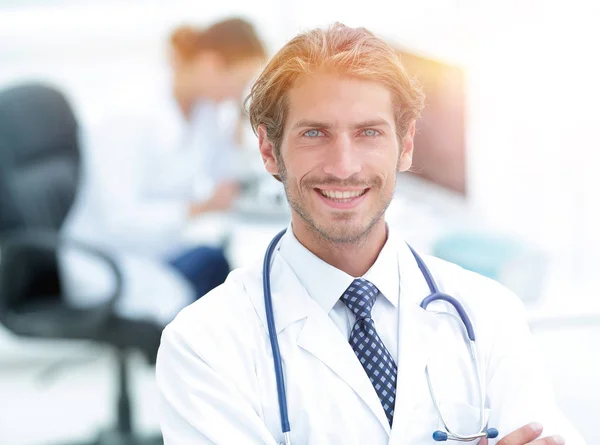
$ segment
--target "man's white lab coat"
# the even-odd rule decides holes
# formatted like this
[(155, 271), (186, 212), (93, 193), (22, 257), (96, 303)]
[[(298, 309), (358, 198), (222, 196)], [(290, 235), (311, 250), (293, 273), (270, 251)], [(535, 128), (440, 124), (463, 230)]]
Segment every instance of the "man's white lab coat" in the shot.
[[(376, 392), (348, 342), (319, 304), (311, 298), (281, 255), (275, 253), (271, 276), (274, 313), (285, 374), (292, 444), (375, 444), (414, 445), (433, 444), (432, 433), (442, 427), (430, 395), (424, 370), (429, 363), (435, 394), (452, 429), (465, 435), (479, 430), (479, 415), (477, 385), (462, 329), (451, 317), (435, 314), (435, 310), (450, 311), (446, 302), (435, 302), (425, 311), (418, 305), (430, 292), (410, 250), (403, 244), (398, 247), (400, 281), (398, 378), (393, 426), (391, 430)], [(283, 442), (272, 356), (266, 325), (261, 263), (233, 272), (224, 284), (181, 312), (165, 330), (157, 362), (157, 379), (161, 395), (161, 425), (166, 445), (229, 444), (274, 444)], [(562, 434), (570, 445), (582, 445), (584, 441), (557, 409), (546, 373), (534, 347), (521, 303), (513, 294), (495, 282), (438, 259), (424, 257), (441, 291), (456, 297), (470, 315), (477, 337), (477, 352), (484, 384), (487, 424), (500, 430), (500, 438), (522, 425), (535, 421), (544, 424), (546, 434)]]

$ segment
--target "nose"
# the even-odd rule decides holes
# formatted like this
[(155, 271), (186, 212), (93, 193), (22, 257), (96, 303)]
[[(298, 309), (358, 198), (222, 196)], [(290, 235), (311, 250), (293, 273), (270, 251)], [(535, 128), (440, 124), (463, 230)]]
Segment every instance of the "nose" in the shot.
[(332, 144), (327, 147), (327, 152), (325, 156), (325, 160), (323, 169), (325, 173), (336, 177), (340, 179), (346, 179), (361, 171), (361, 165), (358, 153), (352, 142), (351, 136), (341, 134), (335, 138)]

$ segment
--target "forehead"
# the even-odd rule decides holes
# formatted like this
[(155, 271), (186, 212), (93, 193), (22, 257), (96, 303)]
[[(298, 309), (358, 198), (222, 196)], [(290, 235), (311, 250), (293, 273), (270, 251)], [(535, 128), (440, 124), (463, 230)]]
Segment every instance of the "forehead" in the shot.
[(390, 125), (394, 124), (392, 93), (383, 85), (377, 82), (347, 76), (331, 74), (313, 74), (300, 78), (288, 92), (288, 116), (286, 124), (287, 129), (293, 126), (297, 121), (305, 119), (328, 123), (332, 125), (343, 125), (375, 119), (385, 119)]

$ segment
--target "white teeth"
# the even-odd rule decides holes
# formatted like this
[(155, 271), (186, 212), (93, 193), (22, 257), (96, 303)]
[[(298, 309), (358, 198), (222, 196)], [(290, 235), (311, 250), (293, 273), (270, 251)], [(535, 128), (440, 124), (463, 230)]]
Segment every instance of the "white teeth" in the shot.
[(340, 200), (341, 199), (352, 199), (362, 195), (366, 190), (352, 191), (332, 191), (320, 190), (321, 194), (326, 197), (332, 199)]

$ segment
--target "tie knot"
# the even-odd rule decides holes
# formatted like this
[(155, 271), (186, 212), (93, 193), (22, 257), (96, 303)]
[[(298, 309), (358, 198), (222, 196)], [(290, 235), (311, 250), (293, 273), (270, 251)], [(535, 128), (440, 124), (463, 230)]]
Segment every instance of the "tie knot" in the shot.
[(371, 310), (374, 304), (377, 295), (379, 291), (375, 285), (367, 280), (360, 278), (354, 280), (344, 293), (341, 298), (346, 305), (354, 314), (358, 320), (371, 317)]

